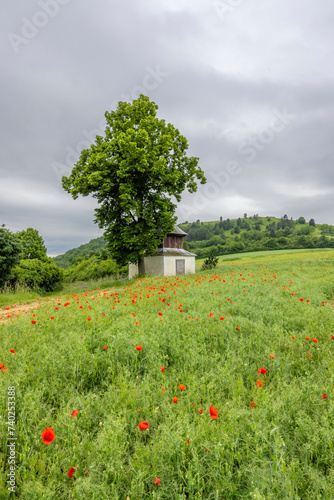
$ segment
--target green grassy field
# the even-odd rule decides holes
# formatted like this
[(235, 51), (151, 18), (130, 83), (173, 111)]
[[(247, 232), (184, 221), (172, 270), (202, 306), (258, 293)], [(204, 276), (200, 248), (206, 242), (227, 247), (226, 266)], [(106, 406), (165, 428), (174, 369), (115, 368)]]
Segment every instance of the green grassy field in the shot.
[[(334, 250), (303, 250), (230, 255), (220, 259), (217, 269), (186, 276), (141, 279), (120, 287), (93, 289), (69, 288), (27, 316), (10, 320), (0, 326), (1, 404), (1, 459), (0, 498), (9, 498), (10, 460), (15, 461), (15, 495), (23, 499), (116, 499), (120, 500), (177, 499), (227, 500), (232, 499), (334, 499), (334, 344), (332, 299), (334, 295)], [(48, 445), (43, 442), (42, 432), (53, 428)], [(139, 422), (148, 422), (149, 428), (140, 430)], [(72, 466), (74, 474), (67, 475)]]

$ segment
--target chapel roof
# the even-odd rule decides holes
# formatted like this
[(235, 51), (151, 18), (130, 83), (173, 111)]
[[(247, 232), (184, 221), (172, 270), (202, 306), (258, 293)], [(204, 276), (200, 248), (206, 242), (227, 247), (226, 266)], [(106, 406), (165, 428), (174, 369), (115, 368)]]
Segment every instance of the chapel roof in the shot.
[(176, 225), (175, 224), (174, 230), (171, 232), (167, 234), (170, 235), (178, 235), (185, 236), (188, 234), (182, 230)]

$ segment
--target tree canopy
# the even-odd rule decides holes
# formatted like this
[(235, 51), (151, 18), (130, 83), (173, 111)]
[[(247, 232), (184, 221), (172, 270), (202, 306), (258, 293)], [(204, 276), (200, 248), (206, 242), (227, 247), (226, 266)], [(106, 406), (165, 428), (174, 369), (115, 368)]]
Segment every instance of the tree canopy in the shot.
[(173, 230), (177, 218), (174, 215), (176, 207), (169, 197), (174, 196), (179, 203), (181, 199), (181, 193), (187, 188), (190, 193), (196, 192), (197, 188), (196, 177), (203, 185), (206, 181), (204, 173), (198, 166), (198, 157), (187, 157), (188, 142), (174, 126), (156, 117), (158, 106), (147, 97), (142, 95), (131, 103), (119, 102), (117, 110), (105, 113), (107, 123), (104, 137), (98, 136), (90, 148), (83, 150), (69, 177), (62, 177), (62, 187), (76, 199), (79, 195), (95, 197), (100, 205), (95, 211), (95, 220), (100, 228), (104, 228), (109, 251), (118, 264), (123, 265), (130, 261), (135, 263), (142, 261), (145, 250), (148, 255), (154, 252), (167, 233)]
[(13, 234), (3, 225), (0, 228), (0, 288), (6, 285), (6, 284), (11, 277), (11, 273), (14, 266), (19, 262), (21, 253), (21, 249), (20, 242), (17, 236)]
[(44, 243), (43, 239), (39, 234), (37, 230), (32, 228), (27, 228), (27, 229), (17, 233), (17, 235), (21, 243), (21, 248), (22, 252), (21, 259), (32, 259), (47, 260), (47, 249)]

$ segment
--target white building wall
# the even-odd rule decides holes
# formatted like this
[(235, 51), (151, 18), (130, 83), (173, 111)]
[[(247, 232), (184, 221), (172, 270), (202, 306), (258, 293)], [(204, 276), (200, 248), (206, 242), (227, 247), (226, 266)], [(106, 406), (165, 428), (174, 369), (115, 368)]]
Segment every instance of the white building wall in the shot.
[(131, 263), (129, 263), (129, 269), (128, 278), (131, 279), (135, 276), (139, 274), (138, 265)]
[[(176, 259), (185, 260), (185, 274), (195, 273), (195, 257), (189, 256), (184, 256), (180, 255), (178, 256), (162, 256), (144, 257), (145, 273), (155, 276), (172, 276), (176, 275)], [(131, 263), (129, 265), (129, 280), (139, 274), (138, 265)]]
[(150, 257), (144, 257), (145, 269), (145, 273), (148, 274), (155, 276), (159, 276), (164, 275), (163, 261), (163, 257), (161, 256), (152, 256)]
[(166, 276), (171, 275), (176, 275), (176, 260), (183, 259), (185, 260), (185, 274), (191, 273), (195, 273), (195, 257), (189, 256), (183, 256), (179, 255), (181, 256), (166, 256), (165, 259), (165, 271), (164, 275)]

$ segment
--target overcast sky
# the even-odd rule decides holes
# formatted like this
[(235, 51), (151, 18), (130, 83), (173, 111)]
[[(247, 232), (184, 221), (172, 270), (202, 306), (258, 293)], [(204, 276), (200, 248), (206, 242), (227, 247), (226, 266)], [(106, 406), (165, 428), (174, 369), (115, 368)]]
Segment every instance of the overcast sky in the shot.
[(82, 196), (75, 200), (61, 188), (61, 176), (69, 174), (81, 151), (93, 142), (96, 134), (103, 134), (105, 123), (104, 112), (116, 109), (118, 101), (131, 101), (144, 93), (159, 106), (158, 116), (173, 124), (189, 141), (189, 155), (199, 157), (199, 164), (207, 178), (207, 185), (199, 185), (197, 193), (191, 194), (185, 191), (176, 211), (178, 222), (201, 220), (206, 221), (238, 217), (244, 214), (314, 218), (316, 222), (334, 224), (334, 172), (333, 168), (334, 126), (334, 4), (332, 0), (156, 0), (18, 0), (3, 2), (1, 18), (1, 102), (0, 222), (14, 232), (31, 227), (38, 230), (45, 242), (49, 255), (60, 254), (103, 234), (94, 222), (95, 199)]

